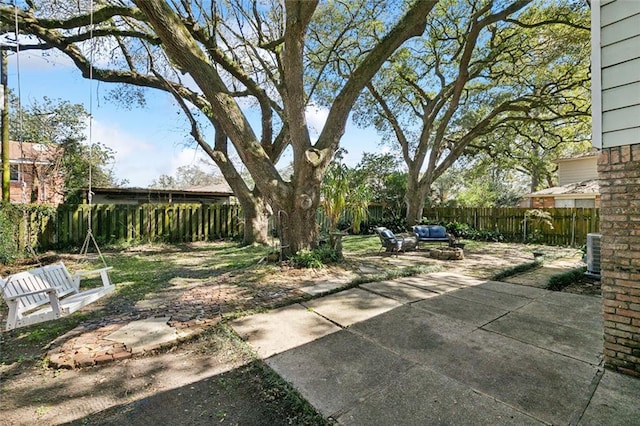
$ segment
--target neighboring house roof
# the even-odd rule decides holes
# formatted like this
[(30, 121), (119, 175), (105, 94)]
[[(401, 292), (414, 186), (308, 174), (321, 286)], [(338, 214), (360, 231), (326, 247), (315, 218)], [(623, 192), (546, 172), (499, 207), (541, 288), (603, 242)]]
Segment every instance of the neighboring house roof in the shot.
[(598, 154), (598, 150), (594, 149), (591, 150), (586, 152), (575, 154), (568, 157), (564, 157), (555, 159), (554, 162), (558, 163), (558, 162), (575, 160), (580, 159), (592, 157), (596, 157)]
[(62, 148), (58, 145), (50, 144), (49, 145), (27, 142), (9, 141), (9, 155), (11, 163), (34, 164), (44, 165), (47, 164), (53, 164), (57, 155)]
[(525, 195), (526, 198), (543, 197), (553, 197), (575, 195), (599, 195), (599, 184), (598, 180), (589, 180), (585, 181), (548, 188)]
[(230, 186), (226, 181), (222, 181), (217, 183), (208, 185), (188, 187), (189, 188), (184, 188), (185, 191), (198, 192), (223, 193), (230, 194), (228, 195), (233, 195), (233, 191)]
[(219, 196), (232, 196), (233, 194), (227, 184), (227, 189), (221, 186), (216, 188), (215, 186), (200, 187), (202, 189), (196, 189), (192, 188), (188, 189), (165, 189), (143, 188), (123, 188), (113, 187), (109, 188), (97, 187), (93, 187), (92, 190), (95, 194), (97, 192), (105, 194), (107, 193), (114, 194), (156, 194), (179, 195), (196, 195)]

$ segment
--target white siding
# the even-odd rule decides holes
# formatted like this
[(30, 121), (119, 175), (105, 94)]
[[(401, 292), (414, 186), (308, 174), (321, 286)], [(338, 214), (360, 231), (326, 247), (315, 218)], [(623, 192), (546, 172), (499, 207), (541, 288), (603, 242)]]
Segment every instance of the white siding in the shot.
[(639, 127), (640, 121), (640, 104), (637, 104), (610, 111), (603, 110), (603, 132), (609, 132)]
[(629, 17), (625, 19), (627, 25), (611, 25), (601, 29), (600, 38), (600, 44), (604, 47), (618, 42), (627, 39), (637, 36), (637, 29), (640, 28), (640, 13)]
[(611, 132), (603, 133), (602, 140), (602, 146), (606, 148), (616, 146), (628, 145), (640, 143), (640, 127), (628, 129)]
[(601, 25), (603, 28), (609, 25), (614, 24), (632, 15), (640, 14), (640, 3), (636, 0), (617, 0), (605, 4), (601, 3)]
[(608, 95), (603, 99), (602, 107), (604, 111), (609, 111), (621, 108), (623, 108), (628, 105), (640, 105), (640, 81), (631, 84), (610, 89), (607, 92)]
[[(602, 69), (602, 81), (603, 97), (607, 96), (607, 90), (613, 88), (635, 83), (639, 81), (640, 69), (640, 58), (633, 60)], [(639, 51), (635, 53), (640, 54), (640, 48)]]
[(572, 183), (575, 183), (598, 178), (597, 169), (597, 158), (595, 157), (590, 157), (575, 159), (558, 161), (558, 177), (560, 186)]
[(604, 48), (602, 52), (601, 63), (604, 68), (638, 58), (638, 50), (640, 47), (640, 34), (638, 36), (627, 38)]
[(640, 0), (616, 0), (609, 2), (600, 2), (600, 42), (601, 49), (602, 117), (602, 148), (636, 143), (640, 143)]

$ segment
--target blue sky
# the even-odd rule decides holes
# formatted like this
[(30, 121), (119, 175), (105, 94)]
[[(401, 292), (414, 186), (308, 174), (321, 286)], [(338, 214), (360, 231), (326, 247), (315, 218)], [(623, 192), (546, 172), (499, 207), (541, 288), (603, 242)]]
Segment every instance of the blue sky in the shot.
[[(112, 148), (115, 153), (114, 171), (118, 180), (128, 180), (127, 186), (145, 187), (162, 174), (173, 175), (178, 167), (186, 165), (199, 165), (204, 168), (200, 160), (205, 157), (189, 135), (189, 128), (184, 117), (168, 94), (158, 91), (147, 90), (147, 106), (128, 109), (104, 99), (113, 85), (84, 79), (70, 61), (61, 55), (49, 52), (44, 57), (40, 52), (24, 51), (19, 53), (19, 73), (15, 54), (10, 55), (8, 76), (10, 89), (20, 94), (22, 106), (27, 106), (35, 100), (41, 101), (44, 96), (84, 105), (87, 111), (92, 110), (92, 141), (102, 143)], [(359, 129), (350, 122), (341, 143), (349, 153), (345, 158), (347, 165), (354, 166), (365, 152), (380, 152), (379, 137), (373, 129)], [(308, 115), (310, 128), (321, 129), (328, 111), (313, 108)], [(282, 163), (289, 162), (285, 156)]]

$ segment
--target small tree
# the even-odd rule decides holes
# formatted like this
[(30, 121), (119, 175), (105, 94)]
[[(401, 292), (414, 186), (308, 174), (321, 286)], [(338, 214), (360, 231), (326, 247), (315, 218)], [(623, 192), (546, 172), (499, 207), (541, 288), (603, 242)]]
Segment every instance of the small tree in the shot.
[(327, 217), (329, 222), (329, 229), (332, 247), (336, 247), (337, 242), (333, 236), (338, 230), (340, 217), (348, 217), (351, 223), (349, 227), (354, 233), (359, 233), (361, 224), (365, 221), (368, 215), (368, 206), (371, 199), (371, 192), (364, 182), (359, 183), (355, 180), (354, 171), (348, 168), (342, 161), (342, 154), (343, 150), (340, 150), (328, 168), (323, 179), (322, 186), (322, 197), (320, 205)]
[[(549, 212), (539, 209), (526, 210), (523, 221), (524, 241), (527, 242), (535, 242), (539, 240), (542, 232), (541, 229), (546, 226), (551, 230), (554, 230), (553, 222), (553, 218)], [(533, 231), (529, 233), (529, 229), (533, 229)]]

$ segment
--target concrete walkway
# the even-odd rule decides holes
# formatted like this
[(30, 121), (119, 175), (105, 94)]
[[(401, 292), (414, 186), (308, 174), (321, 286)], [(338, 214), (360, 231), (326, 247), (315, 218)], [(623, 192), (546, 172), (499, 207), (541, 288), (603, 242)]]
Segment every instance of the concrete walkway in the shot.
[(289, 382), (326, 417), (347, 425), (500, 424), (638, 424), (640, 417), (640, 380), (606, 371), (601, 367), (602, 329), (600, 298), (548, 291), (538, 288), (498, 282), (485, 282), (449, 273), (437, 273), (422, 276), (368, 284), (308, 302), (235, 320), (231, 325), (279, 375)]

